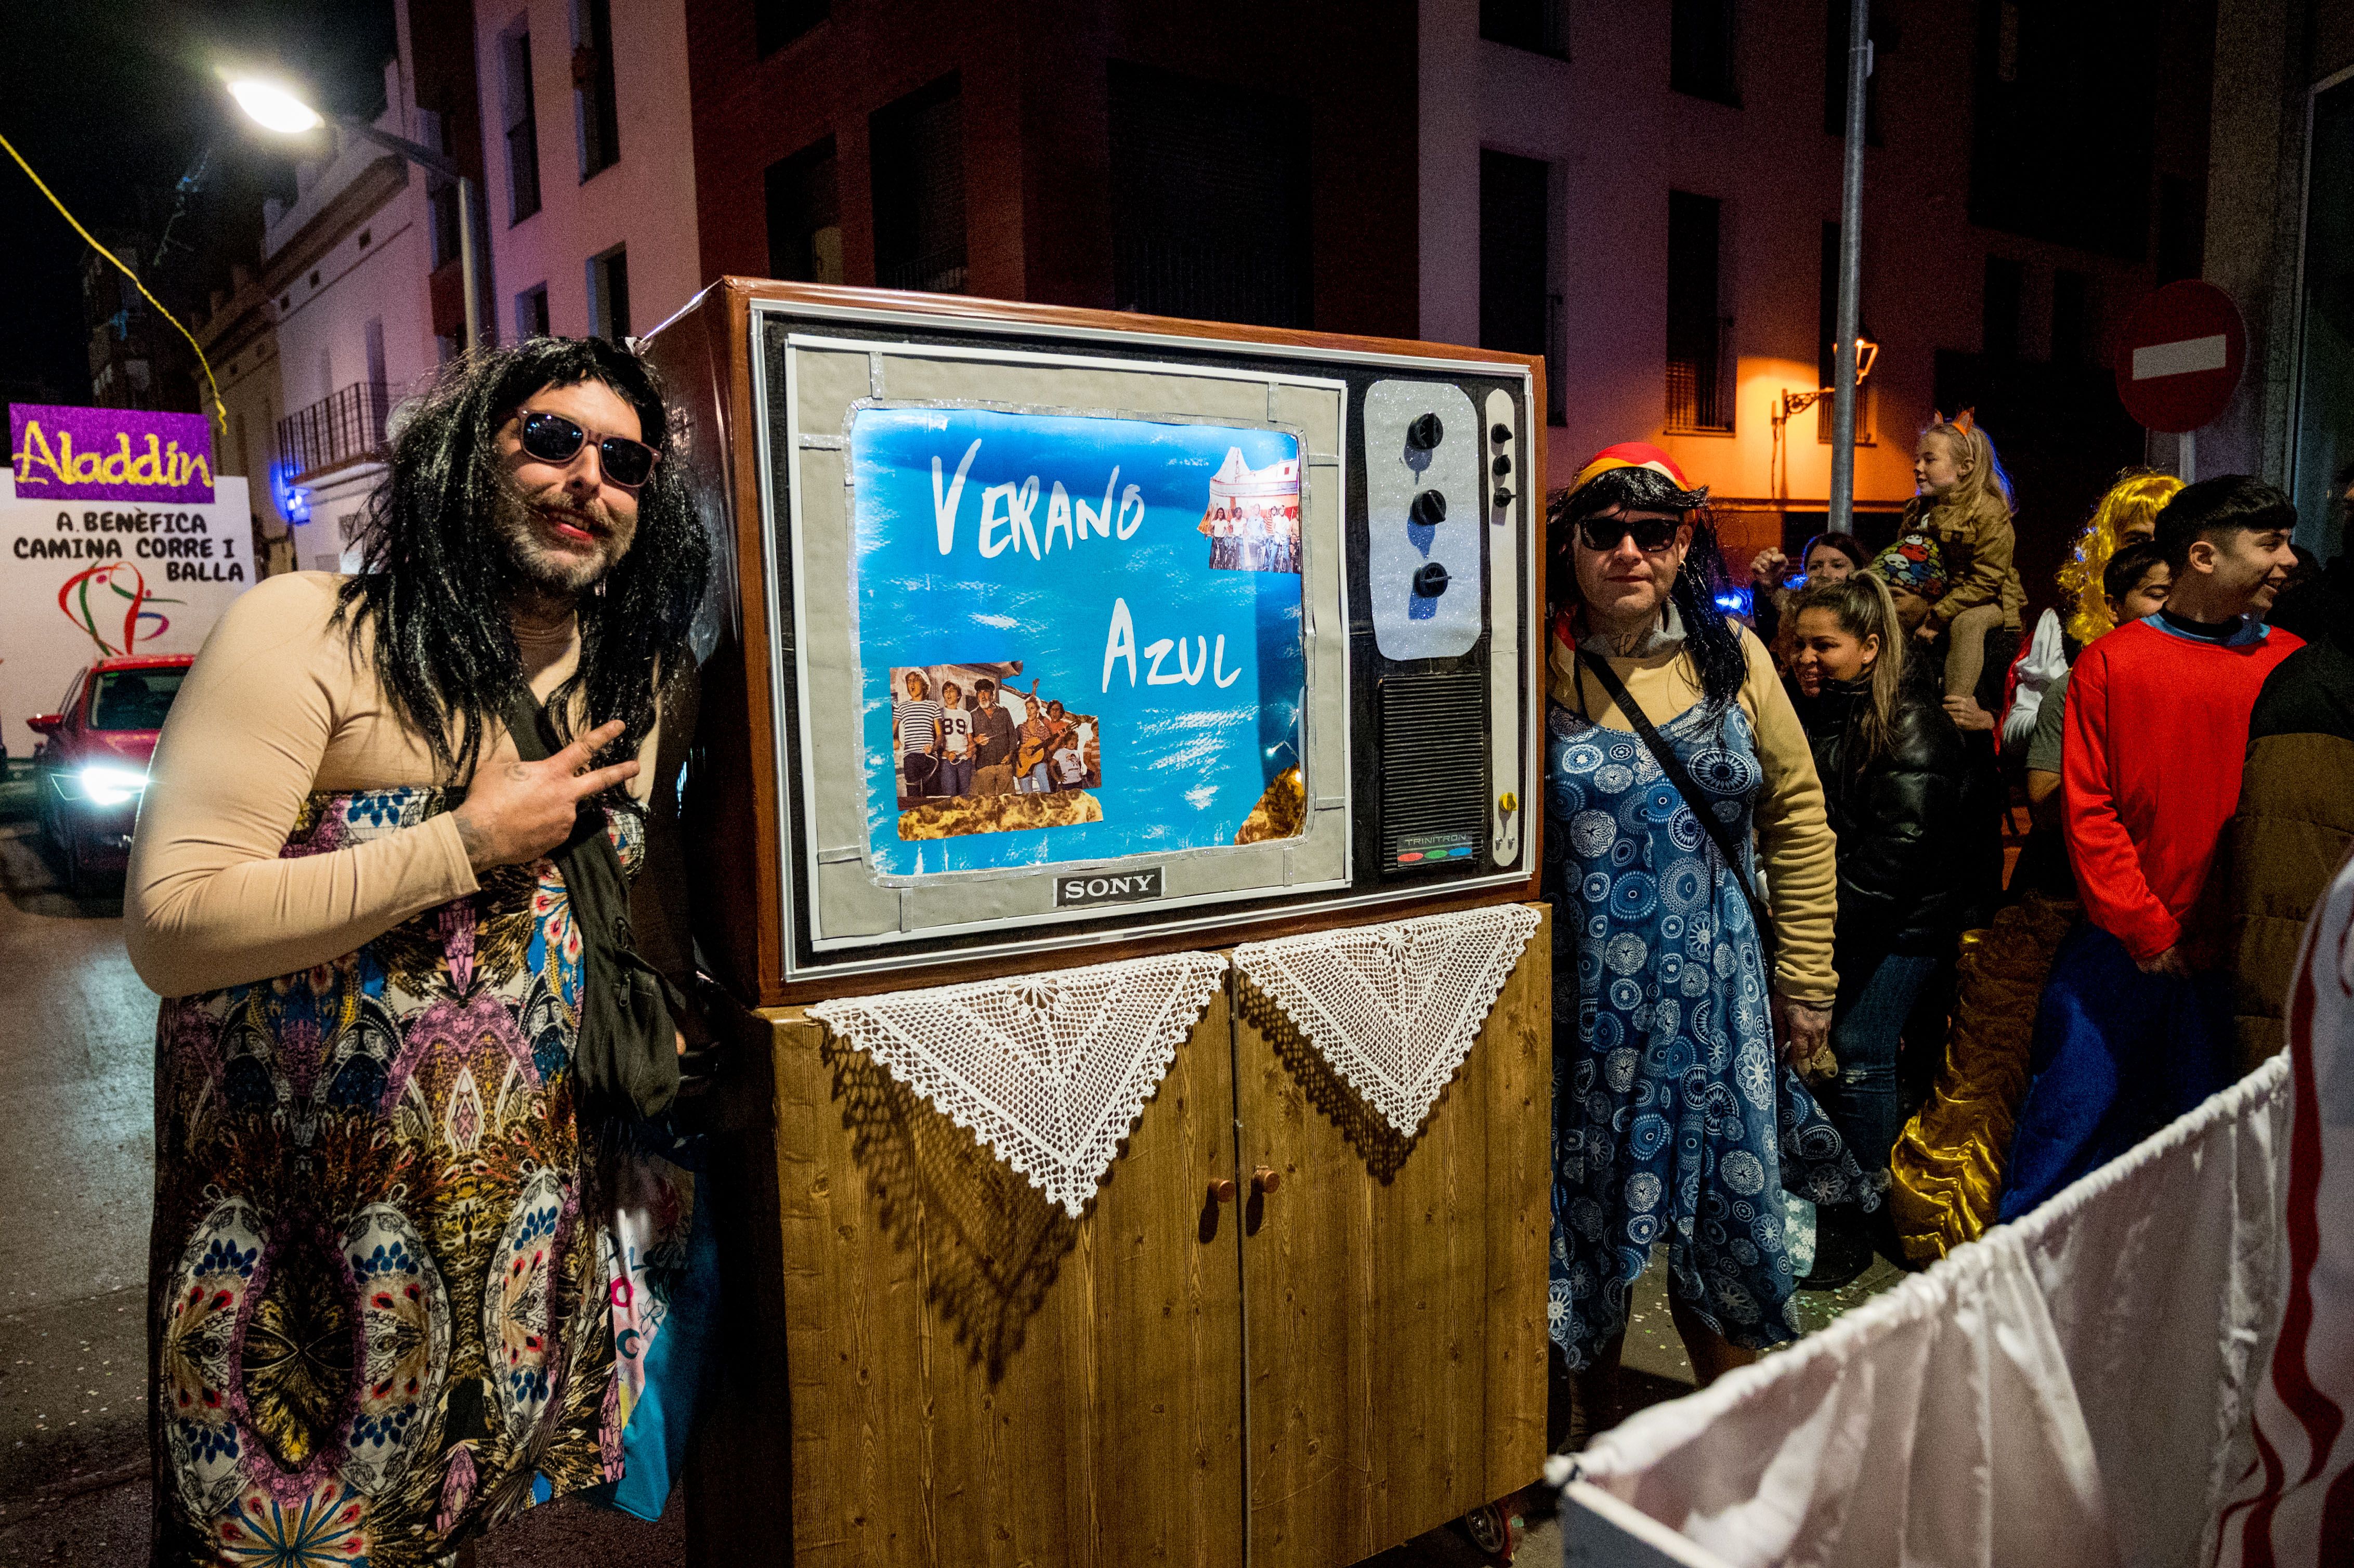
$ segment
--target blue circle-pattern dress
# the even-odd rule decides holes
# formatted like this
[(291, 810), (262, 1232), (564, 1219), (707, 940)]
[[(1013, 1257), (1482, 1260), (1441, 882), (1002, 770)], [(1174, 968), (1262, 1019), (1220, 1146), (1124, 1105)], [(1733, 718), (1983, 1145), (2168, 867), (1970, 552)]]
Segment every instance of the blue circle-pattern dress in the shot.
[[(1672, 1293), (1733, 1345), (1758, 1349), (1796, 1337), (1784, 1313), (1796, 1282), (1784, 1226), (1783, 1188), (1819, 1203), (1878, 1202), (1833, 1126), (1775, 1049), (1760, 939), (1740, 885), (1678, 789), (1639, 738), (1553, 705), (1548, 715), (1546, 889), (1554, 907), (1554, 1183), (1548, 1327), (1573, 1368), (1585, 1368), (1627, 1326), (1631, 1292), (1656, 1241), (1668, 1244)], [(1698, 705), (1660, 729), (1745, 856), (1763, 773), (1746, 714), (1734, 703), (1713, 716)]]

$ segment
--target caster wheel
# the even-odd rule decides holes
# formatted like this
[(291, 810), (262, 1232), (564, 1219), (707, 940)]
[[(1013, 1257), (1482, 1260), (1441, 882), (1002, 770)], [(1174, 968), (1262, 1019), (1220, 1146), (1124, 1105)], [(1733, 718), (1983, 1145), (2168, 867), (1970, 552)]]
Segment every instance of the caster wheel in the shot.
[(1472, 1510), (1453, 1522), (1457, 1531), (1492, 1563), (1501, 1565), (1512, 1563), (1517, 1534), (1511, 1517), (1500, 1504), (1487, 1504)]

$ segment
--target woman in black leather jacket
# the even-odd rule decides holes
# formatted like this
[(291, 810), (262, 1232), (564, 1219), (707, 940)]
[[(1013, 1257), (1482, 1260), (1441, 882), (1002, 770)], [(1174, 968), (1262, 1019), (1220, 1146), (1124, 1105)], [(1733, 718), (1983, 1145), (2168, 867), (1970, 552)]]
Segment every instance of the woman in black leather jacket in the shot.
[[(1898, 1075), (1899, 1043), (1905, 1021), (1953, 945), (1967, 906), (1974, 818), (1964, 797), (1969, 764), (1962, 736), (1930, 690), (1905, 677), (1906, 639), (1886, 585), (1868, 573), (1809, 588), (1792, 605), (1796, 649), (1791, 680), (1793, 702), (1809, 737), (1837, 845), (1839, 892), (1835, 961), (1840, 979), (1831, 1040), (1840, 1074), (1821, 1094), (1822, 1103), (1866, 1171), (1886, 1183), (1889, 1155), (1908, 1114)], [(1856, 1210), (1825, 1210), (1819, 1215), (1817, 1263), (1809, 1287), (1842, 1283), (1869, 1265), (1872, 1239)]]

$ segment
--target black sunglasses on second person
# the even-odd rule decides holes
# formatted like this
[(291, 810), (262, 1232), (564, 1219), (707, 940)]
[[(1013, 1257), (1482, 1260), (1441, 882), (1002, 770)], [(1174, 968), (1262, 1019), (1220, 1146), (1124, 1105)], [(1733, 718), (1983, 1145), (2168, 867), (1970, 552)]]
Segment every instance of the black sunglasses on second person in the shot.
[(1678, 517), (1641, 517), (1630, 520), (1617, 515), (1596, 515), (1581, 518), (1577, 525), (1581, 541), (1586, 548), (1599, 552), (1615, 551), (1621, 540), (1631, 534), (1638, 548), (1647, 554), (1658, 553), (1671, 546), (1683, 522)]
[[(520, 443), (526, 453), (540, 461), (559, 464), (570, 463), (588, 439), (588, 431), (567, 418), (544, 410), (530, 410), (521, 415)], [(599, 437), (597, 445), (603, 477), (626, 489), (637, 489), (646, 482), (661, 455), (647, 444), (613, 434)]]

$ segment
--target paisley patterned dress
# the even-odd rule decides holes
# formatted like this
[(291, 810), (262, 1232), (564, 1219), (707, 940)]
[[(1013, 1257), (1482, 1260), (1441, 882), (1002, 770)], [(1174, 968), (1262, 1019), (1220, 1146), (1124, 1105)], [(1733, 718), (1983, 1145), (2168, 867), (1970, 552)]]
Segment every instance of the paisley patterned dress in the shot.
[[(609, 1170), (576, 1125), (570, 1069), (582, 953), (559, 872), (546, 861), (489, 872), (477, 894), (419, 915), (345, 957), (297, 974), (165, 1001), (160, 1016), (154, 1278), (156, 1562), (394, 1567), (440, 1562), (461, 1538), (552, 1495), (615, 1478), (630, 1380), (616, 1363), (616, 1330), (643, 1330), (646, 1234), (615, 1246)], [(456, 802), (438, 789), (395, 788), (310, 796), (281, 854), (323, 854), (424, 821)], [(643, 862), (643, 814), (616, 808), (608, 826), (630, 876)]]
[[(1757, 1349), (1796, 1337), (1784, 1314), (1796, 1281), (1784, 1226), (1783, 1187), (1816, 1202), (1878, 1202), (1830, 1123), (1775, 1049), (1760, 939), (1740, 885), (1680, 792), (1637, 735), (1596, 725), (1556, 703), (1549, 708), (1544, 883), (1554, 907), (1554, 1183), (1548, 1326), (1572, 1367), (1584, 1369), (1626, 1329), (1632, 1289), (1657, 1242), (1667, 1244), (1672, 1293), (1733, 1345)], [(1659, 728), (1747, 857), (1753, 809), (1765, 779), (1745, 711), (1734, 703), (1714, 718), (1697, 705)]]

